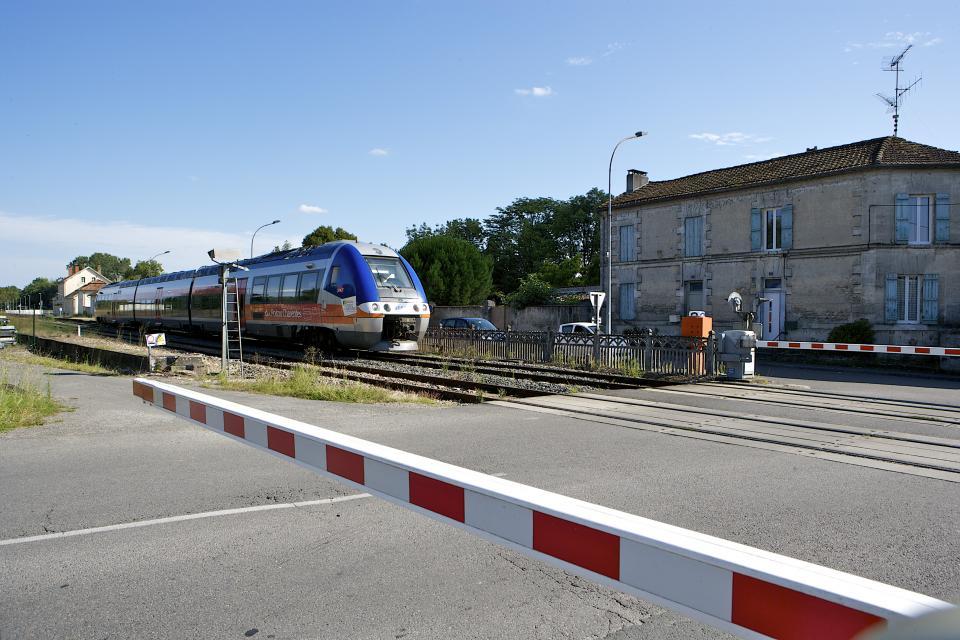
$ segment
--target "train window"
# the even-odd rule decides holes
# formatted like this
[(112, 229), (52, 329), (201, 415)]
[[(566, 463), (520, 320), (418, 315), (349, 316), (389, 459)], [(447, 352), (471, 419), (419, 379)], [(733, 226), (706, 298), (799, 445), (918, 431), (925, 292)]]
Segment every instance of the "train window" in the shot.
[(299, 274), (288, 274), (283, 276), (280, 300), (281, 303), (295, 303), (297, 300), (297, 287)]
[(340, 266), (335, 266), (331, 268), (330, 280), (329, 283), (331, 286), (337, 284), (340, 270)]
[(299, 300), (300, 302), (317, 303), (319, 286), (318, 284), (320, 275), (316, 272), (308, 272), (301, 274)]
[(266, 302), (265, 295), (266, 283), (267, 277), (258, 277), (254, 279), (251, 291), (251, 303), (262, 303)]
[(390, 287), (413, 288), (413, 285), (405, 269), (398, 258), (365, 257), (366, 260), (379, 287)]
[(272, 276), (268, 279), (266, 295), (267, 299), (266, 302), (271, 303), (276, 303), (279, 299), (281, 280), (281, 276)]

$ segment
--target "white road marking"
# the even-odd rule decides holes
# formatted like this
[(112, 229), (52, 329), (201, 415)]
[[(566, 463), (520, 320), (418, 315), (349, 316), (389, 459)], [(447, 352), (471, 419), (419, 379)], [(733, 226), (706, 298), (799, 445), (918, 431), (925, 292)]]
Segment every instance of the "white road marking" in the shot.
[(140, 521), (85, 529), (0, 540), (0, 546), (11, 545), (98, 533), (177, 522), (253, 512), (331, 504), (371, 497), (369, 493), (362, 493), (353, 495), (307, 501), (264, 505), (205, 512)]

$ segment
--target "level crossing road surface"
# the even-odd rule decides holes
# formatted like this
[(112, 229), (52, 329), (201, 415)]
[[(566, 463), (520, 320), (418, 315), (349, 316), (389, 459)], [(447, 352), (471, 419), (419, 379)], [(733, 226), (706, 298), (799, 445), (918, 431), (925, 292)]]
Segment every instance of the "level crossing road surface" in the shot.
[[(54, 394), (76, 408), (46, 425), (0, 434), (0, 570), (0, 637), (321, 638), (713, 638), (725, 635), (639, 600), (596, 585), (424, 517), (354, 491), (144, 404), (132, 395), (130, 378), (99, 377), (16, 365), (7, 375), (49, 380)], [(674, 435), (508, 406), (349, 405), (203, 390), (244, 404), (426, 456), (960, 603), (960, 485), (951, 481), (754, 447)], [(960, 381), (865, 374), (780, 366), (760, 386), (692, 385), (666, 390), (616, 391), (608, 395), (701, 409), (960, 440), (951, 407), (960, 408)], [(769, 399), (807, 398), (787, 405)], [(837, 400), (864, 410), (849, 412)], [(894, 402), (876, 411), (880, 398)]]

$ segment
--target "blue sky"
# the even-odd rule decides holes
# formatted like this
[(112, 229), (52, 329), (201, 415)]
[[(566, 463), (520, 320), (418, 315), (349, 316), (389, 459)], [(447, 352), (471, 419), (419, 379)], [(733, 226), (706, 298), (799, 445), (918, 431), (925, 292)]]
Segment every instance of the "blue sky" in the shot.
[(627, 168), (646, 170), (654, 180), (892, 133), (890, 117), (873, 93), (893, 91), (893, 75), (881, 71), (881, 60), (913, 42), (905, 64), (907, 79), (923, 73), (922, 87), (906, 97), (900, 125), (902, 137), (951, 149), (960, 148), (957, 123), (960, 4), (944, 2), (813, 2), (781, 8), (772, 3), (474, 2), (50, 2), (7, 0), (0, 4), (0, 226), (2, 283), (23, 285), (36, 276), (58, 277), (71, 257), (103, 250), (137, 259), (170, 249), (163, 263), (170, 269), (201, 265), (210, 246), (248, 247), (251, 230), (277, 217), (284, 221), (256, 236), (260, 253), (285, 239), (296, 242), (319, 223), (343, 226), (369, 241), (402, 245), (406, 226), (464, 216), (484, 217), (519, 196), (567, 197), (606, 184), (606, 164), (614, 142), (639, 128), (651, 136), (622, 146), (614, 166), (614, 188), (621, 190)]

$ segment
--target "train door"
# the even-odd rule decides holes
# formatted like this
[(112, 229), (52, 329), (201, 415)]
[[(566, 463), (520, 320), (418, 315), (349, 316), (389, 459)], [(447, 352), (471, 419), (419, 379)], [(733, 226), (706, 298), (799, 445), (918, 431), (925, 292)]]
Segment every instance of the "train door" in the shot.
[(155, 294), (155, 310), (154, 317), (158, 325), (162, 320), (163, 291), (163, 287), (157, 287)]

